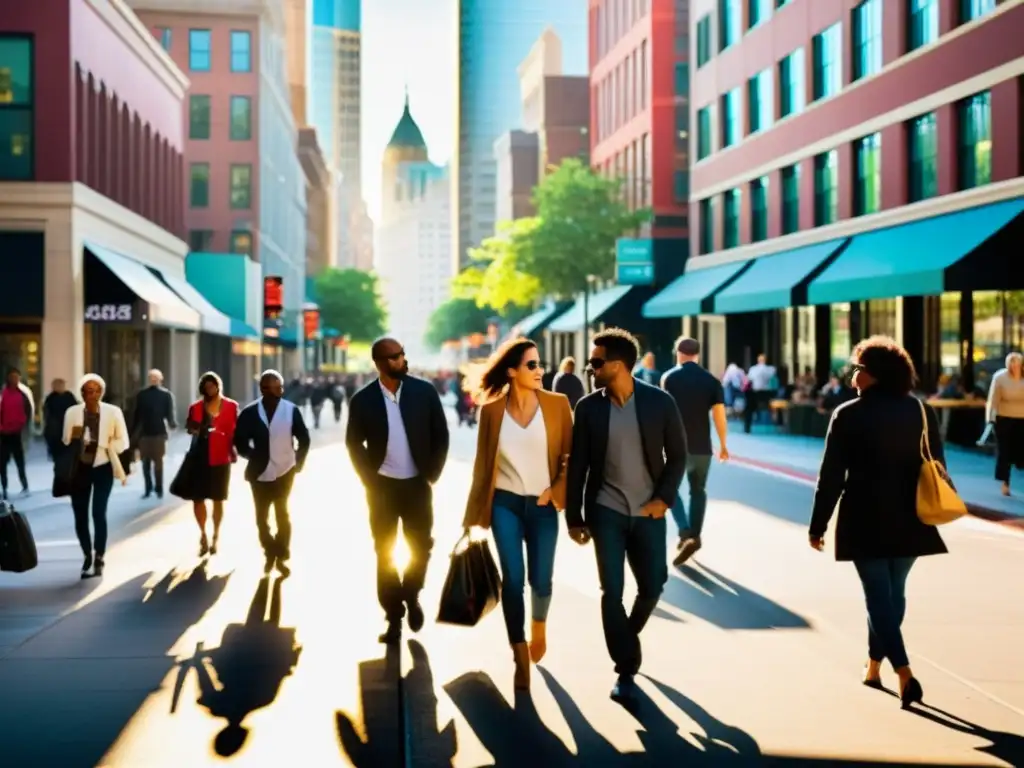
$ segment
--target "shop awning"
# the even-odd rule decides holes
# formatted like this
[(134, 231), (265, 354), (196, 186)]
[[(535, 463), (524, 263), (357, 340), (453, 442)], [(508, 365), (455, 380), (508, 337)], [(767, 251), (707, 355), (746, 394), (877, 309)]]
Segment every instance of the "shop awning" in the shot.
[(1024, 197), (1012, 200), (960, 211), (854, 236), (849, 246), (808, 288), (808, 301), (812, 304), (824, 304), (908, 296), (938, 295), (946, 291), (999, 289), (1009, 266), (1011, 249), (1019, 248), (1019, 243), (995, 244), (977, 264), (962, 263), (1024, 212)]
[(140, 300), (148, 304), (148, 319), (155, 325), (193, 331), (200, 330), (200, 317), (198, 312), (190, 307), (144, 264), (133, 259), (87, 241), (84, 245), (86, 251), (100, 261), (127, 288)]
[(510, 337), (522, 336), (530, 337), (542, 331), (551, 324), (556, 317), (566, 309), (566, 305), (550, 302), (545, 304), (542, 308), (519, 321), (511, 329)]
[(158, 274), (169, 287), (194, 310), (200, 314), (200, 329), (207, 333), (225, 336), (232, 336), (232, 320), (213, 306), (198, 290), (184, 279), (159, 272)]
[(242, 321), (235, 318), (229, 318), (230, 324), (230, 336), (235, 339), (242, 339), (256, 341), (260, 341), (260, 335), (258, 331)]
[(573, 304), (571, 308), (549, 325), (549, 331), (572, 333), (583, 331), (585, 322), (585, 310), (587, 315), (586, 322), (591, 324), (600, 321), (601, 317), (610, 310), (629, 293), (633, 286), (622, 286), (618, 285), (593, 293), (586, 302), (582, 296)]
[(849, 238), (842, 238), (756, 258), (748, 269), (734, 281), (714, 296), (714, 311), (718, 314), (749, 312), (778, 309), (804, 304), (807, 298), (794, 296), (795, 289), (817, 269), (849, 242)]
[(714, 308), (712, 300), (716, 292), (733, 280), (752, 262), (739, 261), (700, 269), (689, 270), (644, 304), (642, 315), (648, 318), (671, 318), (689, 316), (713, 312)]

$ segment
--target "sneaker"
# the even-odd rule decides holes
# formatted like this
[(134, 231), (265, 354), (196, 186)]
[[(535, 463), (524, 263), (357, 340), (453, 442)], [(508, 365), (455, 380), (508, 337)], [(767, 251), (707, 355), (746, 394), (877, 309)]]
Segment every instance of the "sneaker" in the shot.
[(681, 566), (702, 548), (700, 536), (689, 538), (681, 544), (677, 554), (673, 561), (673, 565), (677, 567)]
[(620, 675), (617, 680), (610, 693), (610, 698), (615, 701), (621, 704), (627, 704), (631, 703), (635, 700), (636, 692), (634, 678), (629, 675)]

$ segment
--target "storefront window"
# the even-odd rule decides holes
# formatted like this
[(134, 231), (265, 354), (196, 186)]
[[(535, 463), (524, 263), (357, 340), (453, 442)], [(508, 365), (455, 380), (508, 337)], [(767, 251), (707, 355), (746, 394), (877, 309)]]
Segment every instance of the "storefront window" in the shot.
[(961, 370), (960, 306), (962, 296), (958, 293), (944, 293), (940, 298), (940, 364), (943, 374), (959, 374)]
[(40, 334), (36, 332), (26, 332), (8, 327), (0, 329), (0, 370), (4, 376), (9, 368), (17, 368), (21, 373), (22, 383), (30, 389), (36, 402), (36, 422), (40, 417), (39, 406), (45, 393), (40, 378)]
[(1004, 366), (1006, 354), (1012, 351), (1021, 351), (1022, 333), (1024, 322), (1024, 291), (997, 292), (993, 291), (981, 291), (973, 293), (974, 316), (973, 320), (975, 376), (990, 375)]
[(811, 306), (797, 307), (798, 327), (796, 348), (797, 364), (798, 368), (797, 375), (801, 375), (805, 369), (810, 368), (813, 372), (816, 362), (816, 336), (815, 332), (816, 318), (815, 307)]
[(830, 366), (832, 371), (839, 371), (847, 366), (852, 351), (850, 325), (850, 303), (839, 303), (831, 306), (830, 315), (831, 338), (830, 342), (831, 352), (831, 362)]
[(898, 303), (897, 299), (883, 299), (881, 300), (873, 300), (866, 302), (868, 318), (867, 330), (870, 335), (883, 335), (898, 339), (897, 323)]

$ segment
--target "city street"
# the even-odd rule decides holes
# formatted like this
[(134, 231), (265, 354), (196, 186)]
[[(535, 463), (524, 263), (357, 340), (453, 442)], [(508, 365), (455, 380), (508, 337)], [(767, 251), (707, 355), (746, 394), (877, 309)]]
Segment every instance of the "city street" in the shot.
[[(68, 512), (47, 511), (37, 530), (43, 562), (34, 573), (0, 575), (0, 761), (6, 768), (171, 767), (217, 765), (375, 766), (902, 765), (1024, 765), (1024, 583), (1020, 578), (1024, 539), (1018, 530), (971, 518), (944, 529), (951, 555), (921, 560), (911, 577), (905, 636), (929, 706), (916, 713), (901, 712), (895, 696), (859, 685), (866, 640), (863, 600), (853, 569), (807, 547), (806, 530), (812, 491), (802, 480), (741, 464), (713, 467), (704, 546), (692, 565), (672, 574), (661, 604), (643, 636), (645, 656), (639, 707), (630, 713), (607, 698), (614, 678), (601, 631), (594, 551), (560, 537), (547, 656), (533, 674), (533, 698), (513, 696), (511, 655), (498, 609), (472, 631), (432, 623), (450, 551), (458, 536), (477, 434), (454, 426), (450, 461), (435, 494), (435, 548), (426, 594), (427, 626), (387, 657), (376, 639), (382, 625), (373, 585), (374, 569), (364, 496), (341, 445), (339, 427), (325, 427), (293, 494), (294, 576), (263, 582), (247, 487), (235, 481), (219, 554), (199, 568), (195, 526), (189, 508), (175, 505), (120, 515), (103, 581), (78, 581), (79, 558)], [(885, 682), (893, 688), (896, 676), (886, 667)]]

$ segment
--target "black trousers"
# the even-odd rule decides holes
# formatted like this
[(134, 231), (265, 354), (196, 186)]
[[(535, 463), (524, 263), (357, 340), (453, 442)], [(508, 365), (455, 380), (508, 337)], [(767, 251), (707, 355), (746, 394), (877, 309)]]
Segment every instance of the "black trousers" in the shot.
[[(290, 545), (292, 530), (288, 502), (294, 480), (295, 471), (291, 470), (275, 480), (268, 482), (255, 481), (251, 483), (254, 502), (256, 521), (260, 543), (266, 557), (273, 556), (282, 561), (290, 559)], [(269, 519), (272, 506), (274, 510), (276, 533), (271, 533)]]
[[(433, 522), (432, 489), (428, 481), (421, 477), (401, 480), (378, 476), (372, 486), (367, 488), (371, 532), (373, 536), (377, 562), (377, 589), (379, 602), (389, 621), (400, 621), (405, 612), (405, 605), (417, 601), (423, 585), (433, 543), (432, 532)], [(399, 520), (402, 524), (403, 534), (412, 558), (401, 578), (392, 560), (392, 551), (396, 540)]]
[(995, 480), (1010, 484), (1011, 468), (1024, 468), (1024, 419), (997, 416), (995, 424), (995, 431), (997, 442), (995, 473)]
[(0, 484), (5, 492), (8, 488), (8, 475), (7, 470), (10, 459), (14, 459), (20, 481), (23, 489), (28, 489), (28, 484), (25, 466), (24, 444), (20, 433), (0, 435)]

